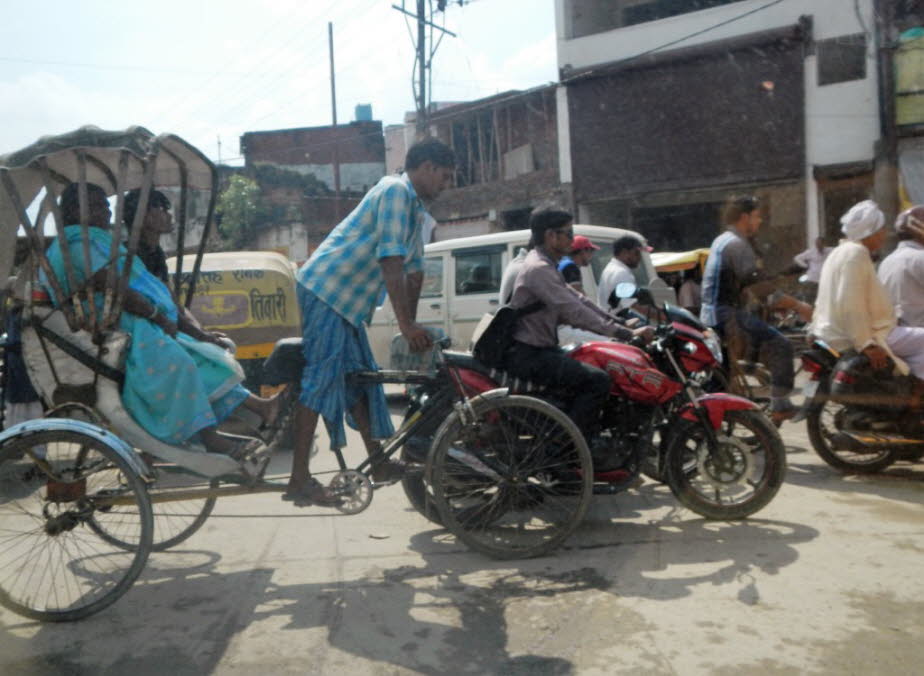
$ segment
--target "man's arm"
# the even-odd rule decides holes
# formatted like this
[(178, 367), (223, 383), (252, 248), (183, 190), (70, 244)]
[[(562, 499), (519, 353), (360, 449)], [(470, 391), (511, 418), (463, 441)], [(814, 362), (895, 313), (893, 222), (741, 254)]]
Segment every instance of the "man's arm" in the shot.
[[(379, 260), (387, 292), (398, 323), (399, 330), (408, 342), (412, 350), (418, 352), (425, 350), (432, 344), (429, 334), (424, 327), (416, 323), (415, 319), (422, 279), (412, 282), (410, 277), (405, 274), (403, 256), (389, 256)], [(415, 296), (412, 304), (411, 299), (412, 292)], [(418, 273), (413, 273), (411, 277), (415, 277)], [(416, 284), (416, 290), (412, 287)]]
[(406, 280), (408, 302), (410, 311), (410, 316), (413, 321), (416, 321), (418, 306), (424, 277), (423, 272), (415, 272), (407, 275)]
[(587, 330), (625, 340), (632, 338), (633, 333), (618, 324), (590, 301), (566, 285), (558, 272), (553, 268), (549, 267), (532, 271), (529, 279), (524, 282), (532, 293), (550, 309), (555, 311), (560, 321)]
[(812, 252), (811, 248), (804, 251), (794, 256), (793, 261), (797, 264), (802, 268), (807, 269), (809, 266), (809, 262), (808, 258)]

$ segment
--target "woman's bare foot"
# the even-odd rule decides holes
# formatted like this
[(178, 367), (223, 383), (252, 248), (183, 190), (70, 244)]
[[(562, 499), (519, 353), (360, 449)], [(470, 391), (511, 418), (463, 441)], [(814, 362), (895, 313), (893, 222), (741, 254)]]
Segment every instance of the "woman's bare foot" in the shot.
[(259, 397), (251, 393), (249, 397), (245, 400), (243, 406), (259, 415), (262, 420), (262, 426), (265, 428), (272, 427), (277, 420), (281, 409), (283, 391), (271, 397), (267, 398)]
[(282, 396), (283, 392), (280, 392), (266, 400), (265, 411), (263, 417), (263, 423), (265, 427), (272, 427), (276, 422), (280, 414), (282, 403)]

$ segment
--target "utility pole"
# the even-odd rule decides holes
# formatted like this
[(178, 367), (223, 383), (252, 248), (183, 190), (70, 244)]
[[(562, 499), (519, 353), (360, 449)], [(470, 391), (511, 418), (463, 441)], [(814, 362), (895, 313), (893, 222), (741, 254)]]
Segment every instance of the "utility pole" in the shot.
[[(416, 20), (417, 26), (415, 49), (416, 53), (414, 75), (412, 79), (416, 111), (416, 123), (417, 137), (421, 138), (427, 135), (429, 108), (428, 95), (432, 97), (432, 86), (428, 93), (427, 80), (431, 73), (432, 59), (445, 34), (456, 38), (455, 34), (434, 23), (432, 11), (428, 19), (427, 12), (428, 4), (432, 4), (431, 0), (416, 0), (416, 12), (412, 13), (405, 8), (405, 0), (402, 0), (401, 6), (392, 4), (392, 8)], [(436, 12), (444, 12), (448, 0), (437, 0)], [(433, 35), (434, 30), (439, 31), (439, 36), (434, 44)], [(430, 30), (430, 37), (428, 46), (427, 33), (428, 26)], [(455, 0), (460, 6), (464, 4), (464, 0)]]
[(426, 74), (429, 67), (426, 49), (426, 40), (425, 6), (426, 0), (417, 0), (417, 16), (418, 26), (417, 37), (418, 87), (419, 93), (417, 107), (417, 118), (416, 122), (418, 139), (426, 135), (428, 114), (426, 78)]
[(333, 25), (331, 21), (328, 24), (331, 92), (332, 120), (334, 138), (332, 151), (333, 155), (334, 194), (334, 200), (335, 222), (339, 222), (340, 218), (340, 193), (341, 189), (340, 180), (339, 147), (339, 132), (337, 126), (337, 113), (335, 79), (334, 53), (333, 32)]
[(881, 128), (880, 140), (877, 146), (874, 180), (874, 190), (876, 199), (886, 216), (887, 222), (893, 222), (898, 212), (898, 161), (895, 96), (894, 58), (897, 40), (895, 24), (894, 0), (874, 0), (873, 4), (875, 24), (874, 33), (877, 58)]

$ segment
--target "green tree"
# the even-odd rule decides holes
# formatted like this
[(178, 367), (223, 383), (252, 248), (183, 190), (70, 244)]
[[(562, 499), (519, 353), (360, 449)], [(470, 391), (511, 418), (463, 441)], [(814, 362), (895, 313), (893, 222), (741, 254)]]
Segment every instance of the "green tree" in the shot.
[(258, 227), (266, 220), (267, 210), (263, 202), (260, 188), (255, 180), (239, 174), (231, 177), (228, 187), (218, 196), (217, 213), (220, 218), (220, 230), (233, 249), (242, 249), (252, 244)]

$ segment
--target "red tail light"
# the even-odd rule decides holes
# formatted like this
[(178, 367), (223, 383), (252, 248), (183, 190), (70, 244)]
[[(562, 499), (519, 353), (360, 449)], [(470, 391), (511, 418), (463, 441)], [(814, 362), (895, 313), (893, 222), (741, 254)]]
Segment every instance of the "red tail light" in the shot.
[(33, 302), (44, 303), (52, 302), (50, 296), (45, 289), (36, 287), (31, 290), (31, 298)]
[(834, 379), (835, 382), (842, 384), (850, 385), (856, 383), (856, 378), (852, 375), (845, 371), (841, 370), (836, 373)]
[(814, 374), (821, 373), (823, 366), (817, 362), (813, 360), (803, 356), (802, 361), (804, 369), (808, 372)]

